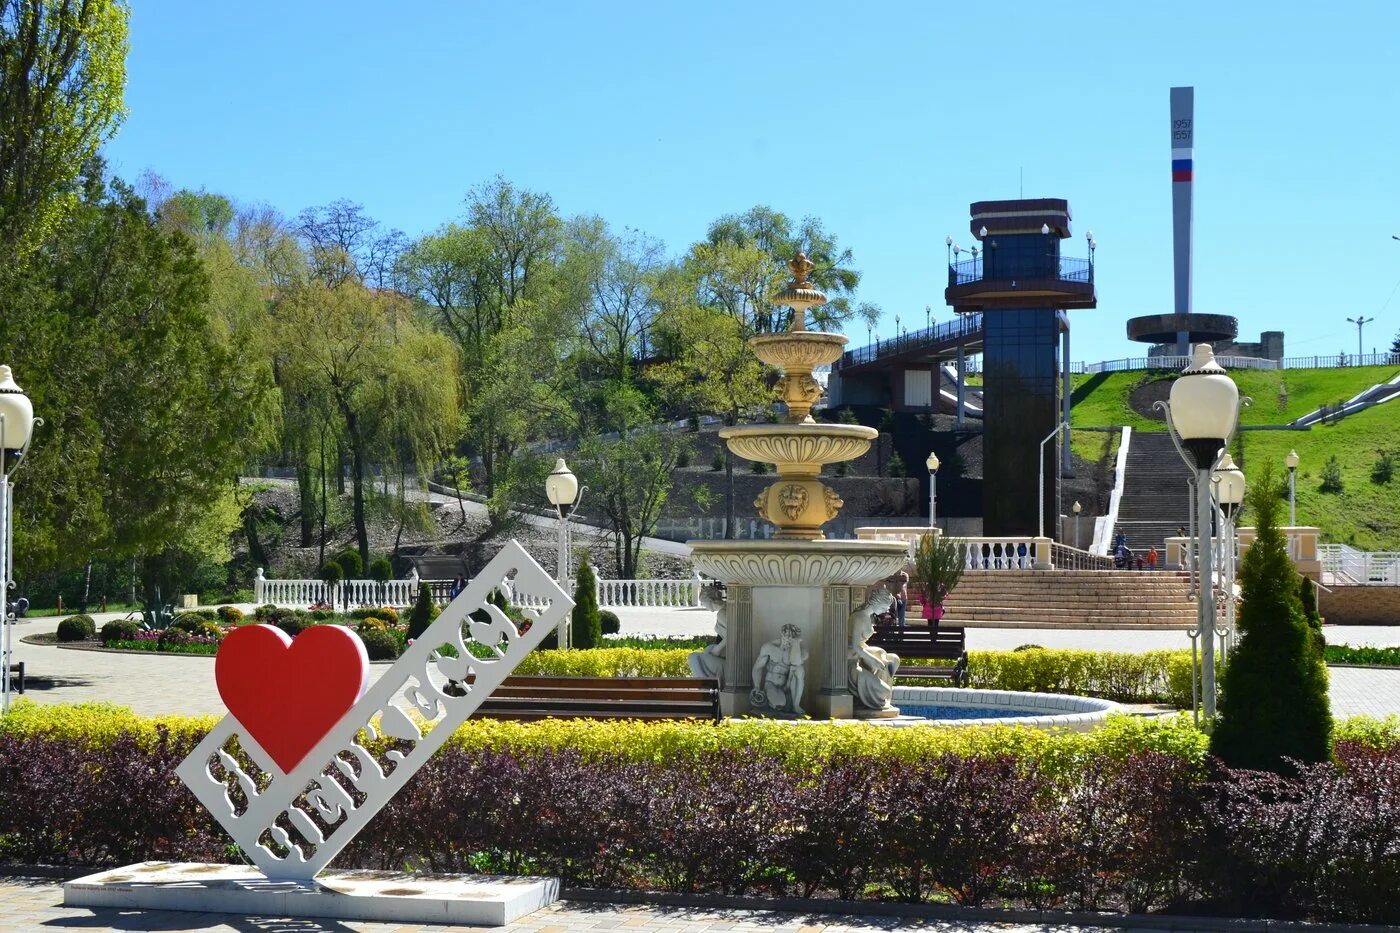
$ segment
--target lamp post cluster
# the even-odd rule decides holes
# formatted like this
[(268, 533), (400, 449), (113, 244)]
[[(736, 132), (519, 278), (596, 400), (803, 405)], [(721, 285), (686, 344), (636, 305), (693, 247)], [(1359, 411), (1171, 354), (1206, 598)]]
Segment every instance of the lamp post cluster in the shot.
[(10, 591), (13, 587), (13, 544), (12, 475), (22, 464), (36, 425), (42, 424), (42, 420), (34, 417), (32, 403), (16, 383), (9, 366), (0, 364), (0, 715), (9, 712), (11, 693), (12, 638), (15, 616), (11, 608)]
[(1235, 635), (1235, 616), (1236, 602), (1233, 595), (1238, 550), (1235, 532), (1235, 519), (1243, 503), (1245, 491), (1245, 478), (1243, 473), (1235, 464), (1230, 455), (1225, 453), (1212, 479), (1215, 501), (1221, 517), (1221, 537), (1224, 544), (1222, 555), (1222, 577), (1227, 588), (1227, 597), (1225, 610), (1225, 645), (1228, 650), (1233, 650)]
[[(583, 491), (576, 476), (569, 468), (563, 458), (558, 458), (555, 467), (546, 479), (546, 494), (558, 517), (557, 583), (567, 591), (570, 571), (569, 521), (581, 500)], [(560, 649), (571, 648), (572, 620), (566, 616), (557, 629), (557, 644)]]
[[(1196, 473), (1194, 515), (1197, 571), (1199, 580), (1197, 629), (1195, 635), (1201, 647), (1202, 706), (1207, 722), (1214, 720), (1217, 712), (1216, 656), (1215, 558), (1213, 544), (1214, 505), (1212, 501), (1213, 473), (1221, 466), (1223, 452), (1237, 427), (1241, 400), (1236, 384), (1216, 361), (1209, 343), (1196, 344), (1192, 360), (1172, 386), (1168, 402), (1155, 403), (1166, 411), (1168, 425), (1184, 460)], [(1238, 499), (1234, 504), (1235, 510), (1243, 497), (1243, 474), (1238, 477)], [(1233, 474), (1228, 481), (1229, 496), (1236, 495)]]

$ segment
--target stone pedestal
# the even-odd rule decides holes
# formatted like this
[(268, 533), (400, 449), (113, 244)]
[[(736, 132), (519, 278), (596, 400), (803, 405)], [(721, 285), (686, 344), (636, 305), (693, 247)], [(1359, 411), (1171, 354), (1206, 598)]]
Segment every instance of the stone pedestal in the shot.
[(556, 901), (559, 887), (557, 879), (528, 877), (425, 875), (369, 870), (325, 871), (312, 883), (270, 880), (252, 865), (146, 862), (83, 877), (64, 884), (64, 906), (169, 910), (417, 924), (466, 924), (476, 926), (503, 926)]
[(754, 688), (753, 667), (763, 645), (780, 639), (783, 625), (796, 625), (802, 632), (802, 646), (808, 657), (804, 670), (803, 711), (813, 718), (850, 719), (857, 713), (848, 687), (849, 615), (863, 598), (865, 588), (888, 577), (905, 564), (907, 550), (901, 541), (691, 541), (696, 568), (727, 585), (727, 648), (720, 708), (724, 716), (768, 715), (768, 711), (754, 708), (749, 696)]

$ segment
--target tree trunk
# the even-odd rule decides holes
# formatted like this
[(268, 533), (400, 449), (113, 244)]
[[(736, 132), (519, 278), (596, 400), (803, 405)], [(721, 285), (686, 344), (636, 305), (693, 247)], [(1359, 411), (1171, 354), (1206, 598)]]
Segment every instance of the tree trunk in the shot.
[(296, 472), (300, 505), (300, 546), (306, 548), (311, 546), (314, 532), (315, 492), (312, 482), (309, 462), (302, 462), (297, 465)]
[(364, 443), (358, 432), (358, 416), (347, 411), (346, 416), (348, 440), (350, 445), (351, 465), (351, 486), (356, 543), (363, 563), (367, 565), (369, 561), (369, 550), (364, 490)]
[(336, 486), (338, 495), (344, 495), (346, 491), (345, 484), (345, 472), (344, 468), (346, 459), (344, 447), (338, 440), (336, 450), (336, 459), (337, 473)]
[(319, 521), (320, 525), (319, 544), (318, 569), (325, 564), (326, 536), (326, 526), (328, 510), (328, 480), (324, 439), (323, 437), (320, 447), (320, 472), (321, 476), (320, 489), (320, 510)]

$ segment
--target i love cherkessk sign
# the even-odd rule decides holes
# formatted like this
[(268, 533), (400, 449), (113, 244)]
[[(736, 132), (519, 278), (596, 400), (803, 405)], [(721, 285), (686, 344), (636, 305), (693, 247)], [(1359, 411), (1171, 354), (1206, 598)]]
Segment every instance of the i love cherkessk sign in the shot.
[[(329, 625), (313, 626), (292, 638), (271, 625), (249, 625), (234, 630), (221, 645), (215, 661), (216, 684), (229, 712), (175, 770), (263, 874), (274, 880), (312, 880), (516, 667), (569, 614), (574, 602), (514, 540), (491, 561), (373, 686), (369, 686), (369, 662), (362, 642), (350, 628)], [(496, 589), (533, 608), (521, 609), (529, 623), (519, 627), (486, 597)]]

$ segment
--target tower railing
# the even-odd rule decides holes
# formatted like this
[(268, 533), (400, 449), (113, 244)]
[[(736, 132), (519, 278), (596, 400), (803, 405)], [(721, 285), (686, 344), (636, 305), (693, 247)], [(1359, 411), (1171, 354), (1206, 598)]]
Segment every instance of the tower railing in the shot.
[[(1014, 272), (993, 268), (989, 274), (984, 257), (950, 263), (948, 270), (948, 285), (952, 287), (970, 284), (989, 278), (1000, 279), (1011, 279), (1022, 278), (1027, 280), (1048, 278), (1049, 265), (1045, 270), (1026, 268)], [(1049, 261), (1058, 263), (1053, 277), (1061, 281), (1092, 284), (1094, 264), (1090, 259), (1063, 257), (1047, 257)], [(1015, 263), (1007, 263), (1008, 268), (1015, 268)]]

